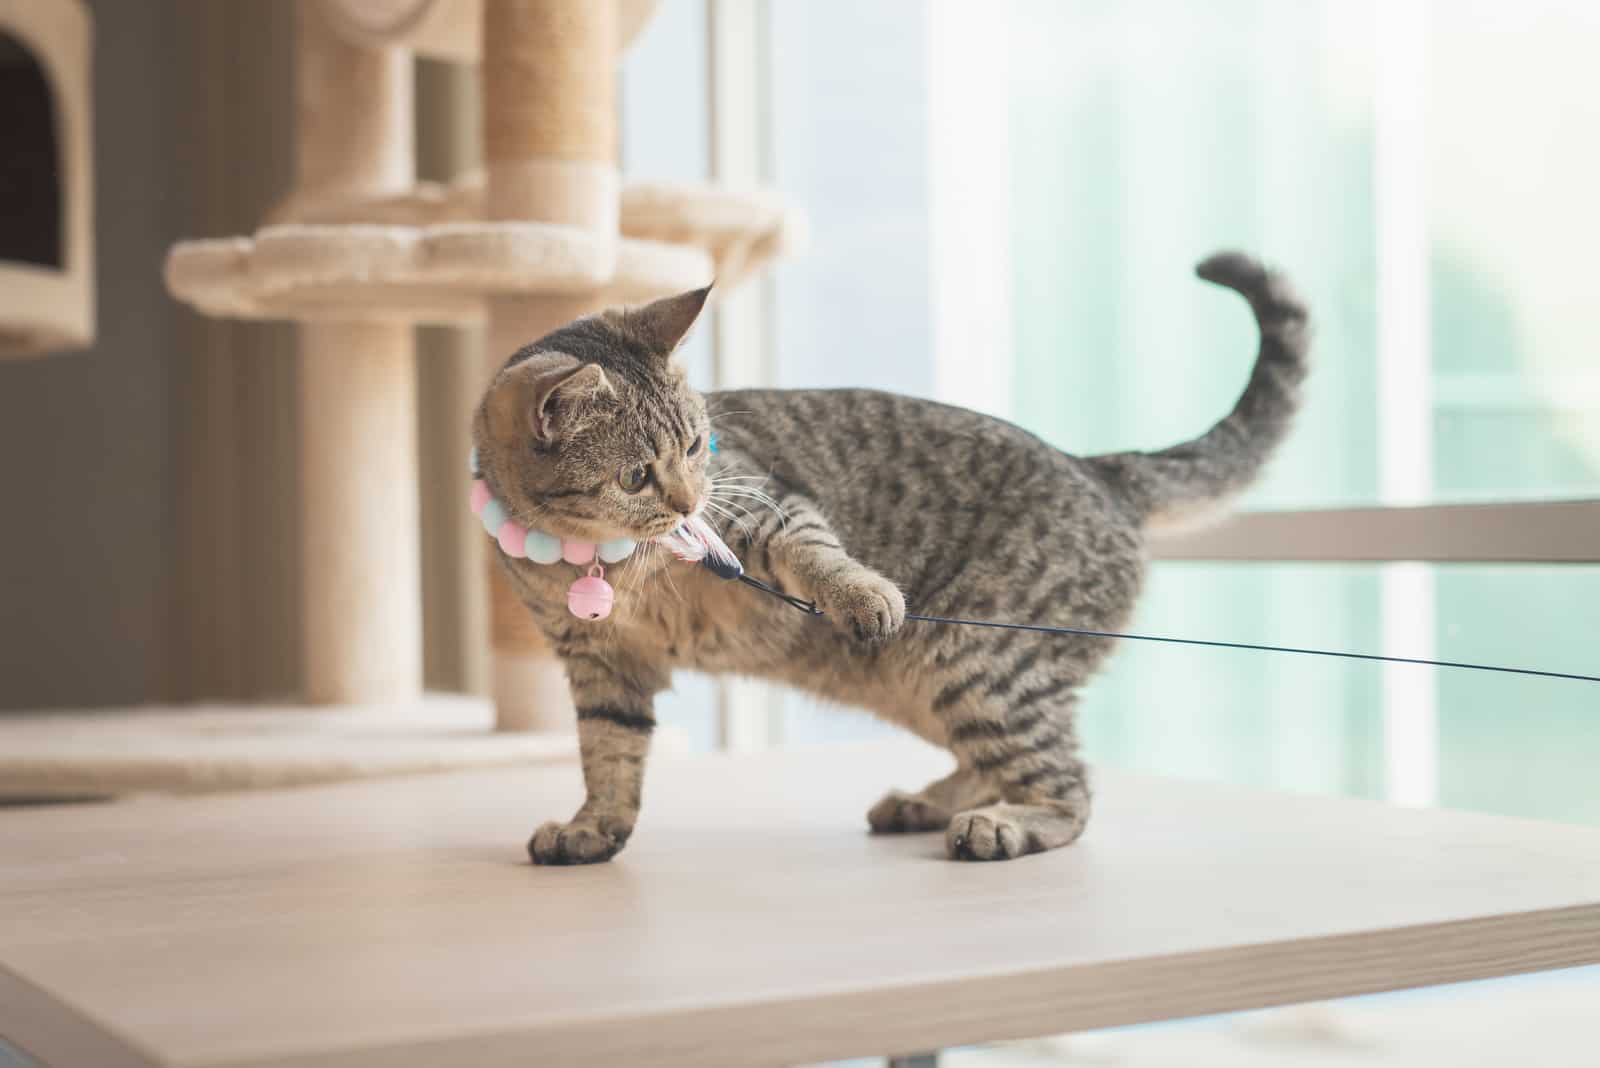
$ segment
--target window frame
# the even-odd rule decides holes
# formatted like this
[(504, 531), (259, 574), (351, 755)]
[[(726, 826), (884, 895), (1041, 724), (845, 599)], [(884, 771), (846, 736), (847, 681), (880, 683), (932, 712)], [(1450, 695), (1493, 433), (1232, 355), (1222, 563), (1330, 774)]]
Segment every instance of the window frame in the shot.
[(1470, 564), (1591, 564), (1600, 562), (1600, 499), (1492, 501), (1474, 503), (1241, 512), (1209, 528), (1158, 535), (1152, 542), (1152, 554), (1156, 559), (1225, 562), (1328, 562)]

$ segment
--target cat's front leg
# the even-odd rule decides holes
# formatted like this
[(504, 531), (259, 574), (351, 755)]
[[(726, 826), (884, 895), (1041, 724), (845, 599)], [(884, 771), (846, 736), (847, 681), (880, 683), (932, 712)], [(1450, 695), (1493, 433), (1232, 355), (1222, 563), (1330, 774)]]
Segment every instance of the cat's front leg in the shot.
[(876, 643), (888, 640), (903, 624), (906, 610), (904, 597), (893, 582), (848, 554), (834, 531), (817, 509), (808, 502), (792, 497), (782, 501), (789, 520), (767, 540), (766, 557), (776, 577), (792, 592), (813, 601), (832, 623), (864, 642)]
[(589, 864), (608, 860), (623, 848), (631, 834), (640, 811), (643, 774), (654, 723), (653, 694), (661, 688), (657, 673), (634, 665), (614, 664), (587, 653), (565, 657), (573, 692), (586, 799), (569, 823), (549, 822), (537, 829), (527, 846), (532, 862), (543, 865)]

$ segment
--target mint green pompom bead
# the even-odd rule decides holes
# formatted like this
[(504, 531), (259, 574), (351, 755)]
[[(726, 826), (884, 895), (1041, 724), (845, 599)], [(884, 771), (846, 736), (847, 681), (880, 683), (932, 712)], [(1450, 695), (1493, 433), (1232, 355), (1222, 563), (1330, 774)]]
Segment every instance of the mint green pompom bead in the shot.
[(530, 561), (540, 564), (553, 564), (561, 560), (563, 551), (560, 539), (541, 531), (534, 530), (527, 533), (525, 544), (525, 554)]
[(497, 537), (500, 526), (505, 522), (508, 517), (505, 508), (501, 502), (496, 499), (491, 498), (485, 505), (480, 515), (483, 527), (490, 536)]
[(604, 563), (615, 563), (628, 558), (634, 552), (637, 543), (633, 539), (625, 538), (620, 538), (602, 542), (598, 546), (598, 556)]

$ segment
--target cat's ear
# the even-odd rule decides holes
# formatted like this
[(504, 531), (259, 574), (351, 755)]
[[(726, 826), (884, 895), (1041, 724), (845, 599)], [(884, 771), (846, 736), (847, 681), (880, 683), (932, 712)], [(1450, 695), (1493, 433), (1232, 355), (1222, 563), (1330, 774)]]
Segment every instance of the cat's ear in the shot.
[(526, 434), (547, 443), (600, 398), (615, 395), (612, 385), (599, 365), (583, 363), (569, 356), (554, 354), (535, 355), (504, 371), (490, 393), (486, 407), (490, 431), (498, 441), (511, 441)]
[(663, 358), (669, 357), (681, 344), (700, 315), (713, 288), (709, 285), (702, 288), (663, 298), (627, 313), (627, 325), (656, 354)]

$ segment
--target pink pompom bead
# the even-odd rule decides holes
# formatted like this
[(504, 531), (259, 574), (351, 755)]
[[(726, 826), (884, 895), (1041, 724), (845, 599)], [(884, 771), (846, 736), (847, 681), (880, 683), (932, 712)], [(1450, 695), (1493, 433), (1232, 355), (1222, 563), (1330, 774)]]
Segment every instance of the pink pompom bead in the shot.
[(578, 565), (591, 563), (594, 559), (596, 551), (596, 544), (589, 542), (562, 540), (563, 558), (567, 563)]
[(472, 513), (476, 515), (481, 513), (491, 497), (491, 493), (484, 480), (478, 478), (472, 484), (469, 500)]
[(612, 611), (615, 595), (612, 586), (602, 578), (591, 575), (577, 579), (570, 587), (567, 596), (569, 609), (574, 616), (587, 620), (605, 619)]
[(525, 557), (525, 546), (527, 535), (527, 530), (511, 520), (506, 520), (497, 530), (497, 540), (502, 550), (506, 555), (519, 559)]

